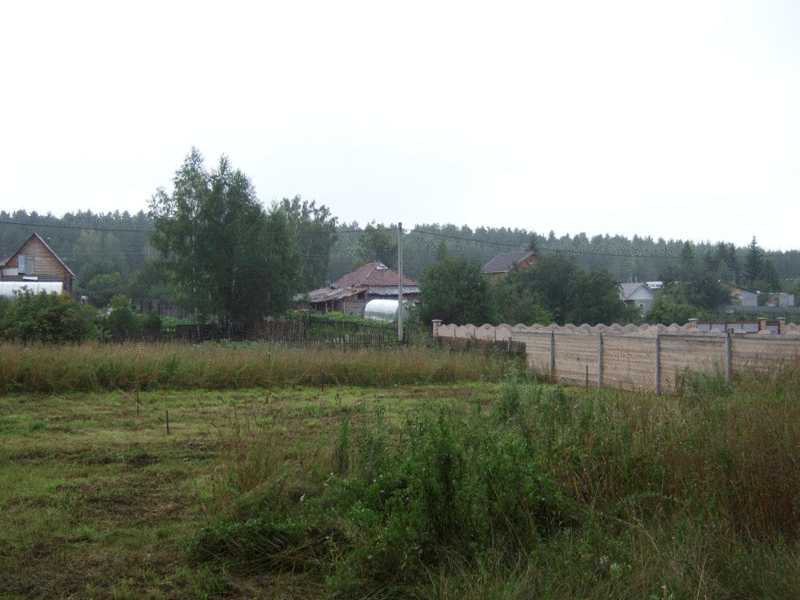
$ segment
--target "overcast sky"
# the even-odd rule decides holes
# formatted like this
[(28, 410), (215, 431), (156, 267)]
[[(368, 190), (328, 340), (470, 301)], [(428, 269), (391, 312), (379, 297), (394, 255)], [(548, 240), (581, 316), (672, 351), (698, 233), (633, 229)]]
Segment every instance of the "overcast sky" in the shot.
[(44, 213), (144, 211), (158, 186), (171, 191), (172, 176), (194, 145), (213, 168), (223, 153), (251, 179), (263, 204), (297, 195), (327, 206), (342, 223), (446, 224), (522, 228), (545, 234), (603, 234), (746, 244), (755, 236), (765, 250), (800, 249), (800, 2), (790, 0), (631, 2), (311, 2), (16, 2), (3, 7), (0, 22), (2, 73), (1, 209)]

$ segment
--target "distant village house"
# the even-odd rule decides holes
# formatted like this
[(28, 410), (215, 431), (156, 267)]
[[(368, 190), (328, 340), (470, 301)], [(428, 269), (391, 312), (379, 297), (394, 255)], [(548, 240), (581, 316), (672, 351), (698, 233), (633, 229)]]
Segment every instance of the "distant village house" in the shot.
[[(363, 266), (333, 282), (329, 286), (312, 291), (307, 294), (308, 301), (314, 310), (325, 313), (334, 311), (343, 313), (364, 315), (365, 306), (372, 299), (398, 299), (399, 273), (378, 261), (374, 261)], [(418, 281), (404, 275), (402, 281), (404, 301), (417, 302), (420, 292)]]
[(735, 284), (731, 283), (722, 283), (723, 287), (730, 291), (732, 303), (741, 306), (752, 306), (754, 307), (758, 305), (758, 293)]
[(38, 234), (34, 233), (16, 252), (0, 264), (0, 296), (14, 297), (15, 292), (20, 293), (26, 290), (34, 293), (45, 292), (72, 295), (75, 275)]
[(522, 268), (536, 264), (538, 256), (535, 251), (527, 251), (523, 252), (518, 252), (501, 254), (495, 257), (483, 266), (483, 272), (490, 280), (494, 281), (506, 275), (514, 268)]
[[(646, 315), (650, 310), (655, 300), (656, 295), (654, 291), (650, 286), (650, 282), (646, 283), (642, 282), (636, 282), (632, 283), (624, 283), (620, 284), (620, 297), (627, 306), (638, 308), (642, 315)], [(661, 282), (653, 282), (652, 283), (658, 284)]]

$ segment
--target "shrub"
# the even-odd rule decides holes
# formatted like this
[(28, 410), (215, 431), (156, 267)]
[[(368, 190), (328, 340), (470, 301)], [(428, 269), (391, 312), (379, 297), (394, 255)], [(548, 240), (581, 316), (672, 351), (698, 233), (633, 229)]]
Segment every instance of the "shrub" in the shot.
[(106, 319), (106, 328), (111, 335), (116, 338), (120, 338), (131, 332), (138, 330), (139, 326), (139, 322), (137, 316), (133, 310), (129, 299), (123, 295), (115, 295), (110, 302), (110, 310)]
[(0, 330), (4, 339), (26, 342), (65, 343), (79, 342), (98, 336), (98, 330), (94, 320), (94, 312), (90, 307), (79, 304), (67, 296), (43, 293), (37, 294), (26, 292), (18, 296), (15, 302), (11, 303), (4, 315), (0, 315)]

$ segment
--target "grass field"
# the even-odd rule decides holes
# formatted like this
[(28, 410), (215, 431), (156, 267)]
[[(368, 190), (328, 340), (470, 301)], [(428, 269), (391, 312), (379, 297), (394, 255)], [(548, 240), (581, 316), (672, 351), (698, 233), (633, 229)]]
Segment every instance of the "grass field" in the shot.
[(333, 469), (333, 449), (341, 414), (370, 415), (375, 407), (384, 406), (397, 414), (452, 401), (489, 402), (497, 384), (377, 388), (293, 388), (270, 391), (257, 389), (228, 392), (180, 392), (47, 395), (20, 395), (0, 398), (0, 581), (0, 598), (146, 598), (263, 597), (261, 587), (271, 582), (257, 577), (229, 580), (209, 567), (189, 567), (185, 556), (190, 540), (215, 512), (226, 510), (232, 500), (270, 476), (252, 450), (255, 442), (267, 439), (289, 472), (304, 464), (310, 480)]
[[(471, 372), (447, 365), (459, 356), (389, 353), (362, 361), (367, 372), (359, 376), (351, 355), (307, 353), (305, 362), (293, 354), (286, 359), (300, 371), (320, 373), (323, 366), (338, 377), (382, 381), (381, 385), (349, 385), (331, 380), (233, 389), (202, 389), (185, 378), (180, 389), (93, 391), (19, 392), (0, 396), (0, 598), (460, 598), (800, 598), (800, 552), (797, 547), (800, 518), (800, 370), (743, 378), (730, 387), (714, 377), (692, 376), (682, 397), (657, 397), (539, 385), (513, 367), (465, 358)], [(208, 354), (232, 373), (256, 372), (250, 350), (210, 349)], [(161, 358), (134, 353), (135, 364), (172, 364), (175, 371), (199, 373), (191, 358), (174, 358), (160, 348)], [(404, 382), (403, 360), (410, 356), (415, 383)], [(117, 372), (136, 373), (116, 354)], [(375, 369), (385, 361), (398, 380)], [(29, 356), (29, 366), (48, 360)]]

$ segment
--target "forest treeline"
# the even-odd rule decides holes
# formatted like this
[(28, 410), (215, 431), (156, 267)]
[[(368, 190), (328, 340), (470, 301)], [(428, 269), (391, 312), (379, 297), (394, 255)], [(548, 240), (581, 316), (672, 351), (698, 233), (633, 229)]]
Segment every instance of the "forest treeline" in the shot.
[[(108, 301), (114, 294), (151, 295), (158, 290), (158, 271), (152, 267), (161, 259), (149, 242), (155, 223), (149, 213), (94, 213), (90, 211), (65, 214), (61, 217), (18, 211), (11, 213), (0, 210), (0, 259), (12, 255), (33, 232), (39, 233), (76, 275), (75, 288), (82, 293), (92, 292), (94, 302)], [(461, 256), (482, 265), (498, 254), (534, 249), (541, 255), (562, 254), (585, 270), (606, 269), (618, 282), (658, 280), (670, 269), (679, 265), (686, 241), (635, 236), (631, 239), (620, 236), (578, 234), (557, 236), (552, 232), (544, 234), (522, 228), (493, 228), (432, 224), (418, 224), (403, 230), (403, 270), (410, 277), (420, 279), (426, 268), (433, 264), (444, 246), (450, 256)], [(321, 206), (325, 210), (324, 219), (328, 226), (305, 230), (306, 239), (299, 244), (305, 251), (306, 287), (319, 287), (344, 275), (360, 263), (377, 258), (397, 267), (397, 229), (395, 224), (341, 224)], [(764, 251), (763, 256), (771, 262), (781, 280), (800, 278), (800, 249), (783, 252)], [(691, 243), (694, 256), (699, 260), (715, 257), (723, 246), (744, 266), (750, 248), (723, 243)], [(296, 199), (282, 201), (288, 210), (308, 209), (309, 204)], [(769, 240), (759, 240), (759, 246), (769, 245)], [(314, 234), (325, 240), (313, 240)]]

